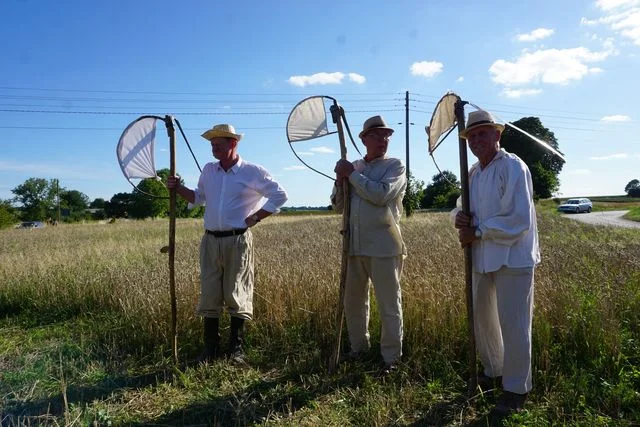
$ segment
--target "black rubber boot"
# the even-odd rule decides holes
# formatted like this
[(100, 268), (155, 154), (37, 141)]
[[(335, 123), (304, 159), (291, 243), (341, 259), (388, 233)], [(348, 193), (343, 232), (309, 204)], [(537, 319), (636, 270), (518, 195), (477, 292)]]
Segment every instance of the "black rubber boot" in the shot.
[(241, 364), (246, 364), (245, 354), (242, 346), (244, 335), (244, 325), (245, 319), (240, 318), (231, 316), (231, 326), (229, 346), (229, 360), (236, 363)]
[(219, 344), (220, 340), (219, 329), (219, 318), (204, 317), (204, 349), (197, 359), (198, 363), (207, 363), (219, 358)]

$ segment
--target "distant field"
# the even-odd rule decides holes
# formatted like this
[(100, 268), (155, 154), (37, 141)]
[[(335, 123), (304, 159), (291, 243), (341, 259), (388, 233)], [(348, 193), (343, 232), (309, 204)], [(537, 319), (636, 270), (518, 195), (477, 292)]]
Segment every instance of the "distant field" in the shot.
[[(198, 244), (202, 234), (202, 220), (178, 220), (176, 243), (176, 272), (180, 365), (172, 364), (167, 256), (159, 251), (167, 242), (168, 220), (124, 221), (113, 224), (59, 225), (38, 230), (0, 230), (0, 425), (21, 425), (308, 425), (396, 425), (487, 425), (486, 415), (496, 400), (491, 393), (466, 396), (467, 341), (463, 284), (462, 252), (447, 213), (419, 213), (401, 222), (409, 254), (403, 271), (404, 355), (400, 370), (387, 378), (379, 378), (379, 319), (373, 302), (371, 324), (373, 348), (364, 361), (342, 363), (333, 375), (326, 368), (334, 337), (341, 240), (339, 215), (281, 216), (266, 220), (255, 227), (256, 257), (255, 319), (247, 330), (249, 368), (236, 367), (223, 360), (207, 366), (187, 365), (201, 347), (202, 323), (193, 313), (198, 295)], [(640, 230), (589, 227), (538, 209), (543, 262), (536, 272), (533, 338), (533, 390), (525, 413), (512, 417), (508, 425), (636, 426), (640, 415)], [(228, 319), (223, 319), (222, 337), (228, 336)]]

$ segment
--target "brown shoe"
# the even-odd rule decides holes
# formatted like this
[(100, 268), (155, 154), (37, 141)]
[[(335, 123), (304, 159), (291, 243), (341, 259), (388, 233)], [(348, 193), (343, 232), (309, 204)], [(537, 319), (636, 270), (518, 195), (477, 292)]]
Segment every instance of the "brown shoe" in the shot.
[(514, 413), (520, 412), (524, 409), (524, 405), (526, 401), (528, 394), (519, 394), (507, 391), (503, 391), (503, 392), (491, 413), (492, 416), (505, 417), (510, 415)]

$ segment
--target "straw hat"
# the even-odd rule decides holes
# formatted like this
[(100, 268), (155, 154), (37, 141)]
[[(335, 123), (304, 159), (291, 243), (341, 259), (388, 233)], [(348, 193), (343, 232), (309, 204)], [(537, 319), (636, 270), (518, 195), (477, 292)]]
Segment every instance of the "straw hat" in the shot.
[(504, 125), (497, 123), (491, 113), (487, 111), (482, 110), (478, 110), (470, 113), (469, 114), (465, 129), (460, 133), (460, 137), (467, 139), (466, 138), (469, 131), (475, 128), (488, 125), (492, 126), (496, 128), (501, 132), (505, 129)]
[(392, 134), (394, 131), (393, 129), (388, 127), (385, 121), (382, 116), (377, 115), (368, 119), (364, 122), (362, 131), (359, 134), (360, 139), (369, 131), (373, 129), (385, 129), (391, 131)]
[(219, 137), (237, 139), (235, 140), (240, 141), (244, 134), (237, 134), (234, 127), (229, 124), (219, 124), (212, 127), (212, 128), (204, 132), (201, 136), (206, 139), (210, 141), (214, 138)]

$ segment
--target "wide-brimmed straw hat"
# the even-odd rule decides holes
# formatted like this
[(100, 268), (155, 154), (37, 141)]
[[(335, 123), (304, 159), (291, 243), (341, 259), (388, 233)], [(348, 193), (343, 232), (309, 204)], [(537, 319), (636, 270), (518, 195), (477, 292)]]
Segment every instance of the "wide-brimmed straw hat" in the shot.
[(212, 128), (204, 132), (201, 136), (206, 139), (210, 141), (214, 138), (219, 137), (237, 139), (235, 140), (240, 141), (244, 134), (238, 134), (233, 126), (229, 124), (219, 124), (212, 127)]
[(392, 134), (394, 131), (393, 129), (388, 127), (385, 121), (382, 116), (377, 115), (368, 119), (364, 122), (362, 131), (358, 134), (361, 139), (368, 131), (375, 129), (385, 129), (391, 131)]
[(460, 133), (460, 137), (467, 139), (466, 138), (469, 131), (475, 128), (482, 126), (492, 126), (496, 128), (501, 132), (504, 130), (505, 126), (496, 122), (494, 117), (490, 112), (482, 110), (478, 110), (470, 113), (469, 114), (465, 129)]

